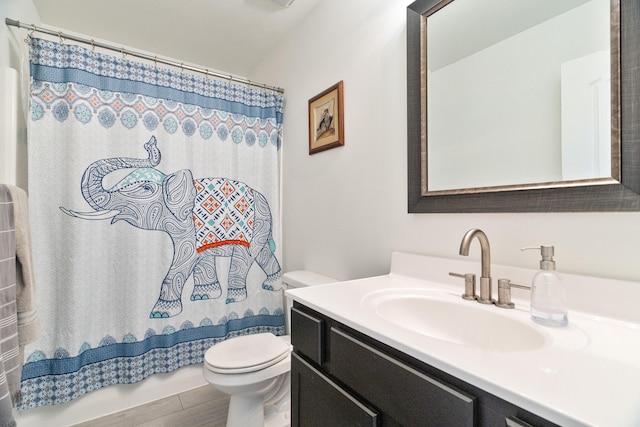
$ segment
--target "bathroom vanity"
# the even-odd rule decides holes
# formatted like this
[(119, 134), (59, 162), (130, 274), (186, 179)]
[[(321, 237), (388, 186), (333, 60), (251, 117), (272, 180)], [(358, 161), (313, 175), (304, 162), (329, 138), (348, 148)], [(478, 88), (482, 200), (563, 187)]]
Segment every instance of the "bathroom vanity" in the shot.
[[(360, 425), (365, 426), (631, 426), (640, 425), (640, 361), (640, 322), (637, 303), (625, 299), (640, 291), (640, 284), (627, 282), (607, 282), (607, 291), (616, 286), (619, 300), (615, 314), (602, 312), (597, 305), (611, 306), (602, 296), (600, 279), (566, 276), (570, 305), (570, 325), (565, 328), (548, 328), (529, 321), (527, 292), (514, 291), (515, 309), (504, 309), (461, 299), (464, 284), (448, 276), (448, 271), (471, 272), (480, 267), (472, 262), (394, 253), (390, 275), (295, 290), (287, 293), (295, 300), (292, 312), (292, 426)], [(525, 282), (536, 271), (495, 266), (493, 270), (516, 282)], [(580, 297), (571, 298), (575, 279)], [(593, 301), (595, 313), (586, 312)], [(595, 299), (591, 302), (588, 295), (592, 290)]]
[(552, 426), (556, 425), (420, 361), (399, 352), (303, 305), (297, 304), (292, 310), (294, 352), (292, 358), (292, 425), (307, 426), (345, 425), (372, 426), (530, 426)]

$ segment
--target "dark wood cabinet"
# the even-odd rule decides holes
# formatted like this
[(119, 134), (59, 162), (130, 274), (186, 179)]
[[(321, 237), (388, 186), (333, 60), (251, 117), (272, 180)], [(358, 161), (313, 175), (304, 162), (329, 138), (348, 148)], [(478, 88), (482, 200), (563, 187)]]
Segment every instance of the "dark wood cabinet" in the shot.
[(332, 326), (330, 333), (331, 343), (328, 356), (331, 361), (331, 373), (349, 388), (357, 391), (368, 401), (402, 425), (447, 426), (473, 427), (475, 418), (475, 398), (437, 379), (427, 375), (364, 343)]
[(327, 426), (436, 426), (440, 427), (485, 426), (557, 426), (548, 421), (474, 386), (394, 349), (301, 304), (294, 301), (291, 315), (293, 352), (292, 359), (292, 427)]
[(336, 426), (363, 426), (374, 427), (378, 426), (379, 414), (351, 395), (311, 365), (294, 353), (292, 357), (291, 379), (292, 395), (292, 427), (299, 426), (317, 427)]

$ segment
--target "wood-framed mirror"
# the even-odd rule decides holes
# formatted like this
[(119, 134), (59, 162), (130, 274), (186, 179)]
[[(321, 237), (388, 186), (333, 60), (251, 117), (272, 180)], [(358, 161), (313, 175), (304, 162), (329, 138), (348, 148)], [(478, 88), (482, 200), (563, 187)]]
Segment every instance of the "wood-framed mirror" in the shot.
[[(633, 0), (607, 0), (610, 38), (610, 116), (611, 152), (611, 168), (604, 175), (579, 179), (566, 179), (499, 183), (495, 185), (468, 185), (437, 188), (435, 176), (429, 177), (429, 161), (434, 161), (437, 152), (429, 153), (429, 137), (436, 125), (429, 126), (429, 108), (435, 109), (428, 97), (429, 91), (436, 92), (429, 85), (440, 80), (427, 81), (432, 72), (428, 62), (428, 19), (456, 2), (462, 3), (470, 0), (418, 0), (407, 7), (408, 193), (408, 209), (409, 213), (482, 212), (573, 212), (640, 211), (640, 116), (634, 113), (640, 106), (640, 4)], [(477, 4), (495, 5), (500, 3), (492, 0), (472, 1)], [(575, 0), (579, 7), (589, 7), (589, 0)], [(452, 126), (464, 126), (470, 119), (460, 117), (460, 121)], [(459, 153), (468, 149), (449, 148), (449, 152)], [(452, 136), (439, 139), (449, 142), (456, 138)], [(541, 136), (533, 142), (546, 142)], [(502, 156), (500, 149), (493, 156)], [(491, 166), (492, 173), (500, 167)], [(560, 73), (558, 69), (558, 86), (560, 86)], [(485, 13), (492, 13), (489, 7)], [(476, 182), (472, 174), (471, 182)], [(441, 169), (453, 169), (449, 166)], [(561, 102), (559, 94), (557, 102)]]

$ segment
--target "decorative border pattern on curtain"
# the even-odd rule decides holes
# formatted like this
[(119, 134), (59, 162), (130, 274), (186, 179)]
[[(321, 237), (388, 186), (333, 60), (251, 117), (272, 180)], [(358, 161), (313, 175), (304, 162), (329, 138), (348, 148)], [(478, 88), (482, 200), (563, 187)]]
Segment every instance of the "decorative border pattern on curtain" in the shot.
[(163, 68), (95, 52), (81, 47), (35, 38), (31, 40), (31, 72), (29, 146), (29, 183), (38, 302), (43, 328), (43, 338), (27, 347), (22, 379), (23, 409), (62, 403), (109, 384), (138, 382), (150, 375), (201, 362), (205, 351), (217, 342), (233, 336), (262, 332), (285, 333), (280, 274), (280, 175), (283, 97), (276, 93)]

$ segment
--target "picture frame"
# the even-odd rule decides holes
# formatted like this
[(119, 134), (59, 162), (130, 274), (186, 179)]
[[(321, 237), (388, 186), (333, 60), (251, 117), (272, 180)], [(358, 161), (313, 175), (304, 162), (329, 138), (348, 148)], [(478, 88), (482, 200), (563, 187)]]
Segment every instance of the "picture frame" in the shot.
[(308, 103), (309, 127), (309, 155), (344, 145), (344, 121), (343, 88), (343, 80), (339, 82), (310, 99)]

